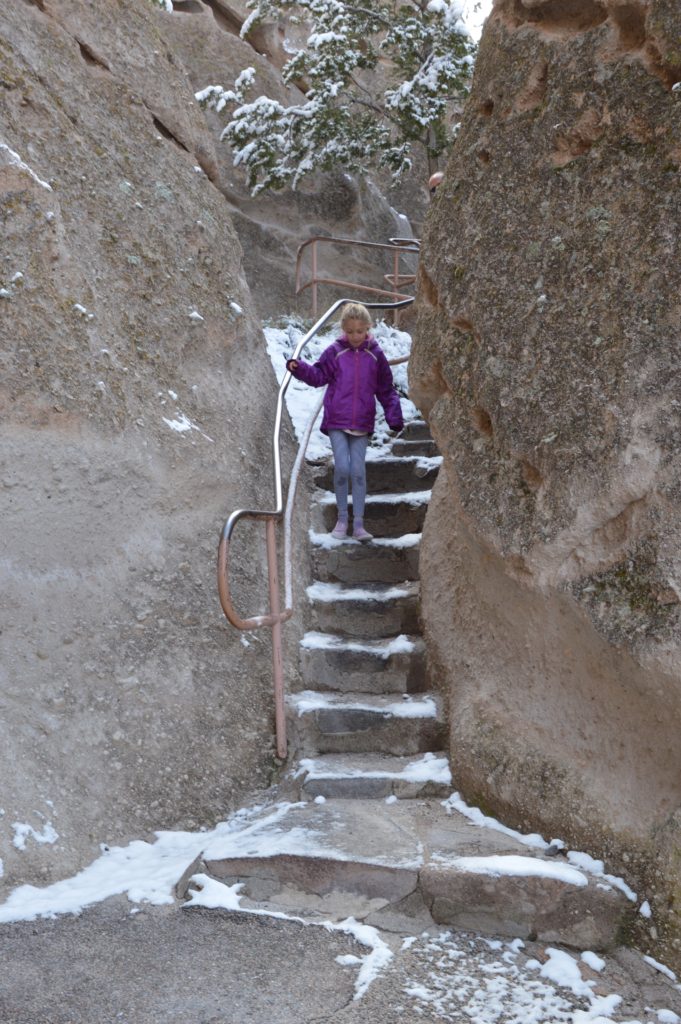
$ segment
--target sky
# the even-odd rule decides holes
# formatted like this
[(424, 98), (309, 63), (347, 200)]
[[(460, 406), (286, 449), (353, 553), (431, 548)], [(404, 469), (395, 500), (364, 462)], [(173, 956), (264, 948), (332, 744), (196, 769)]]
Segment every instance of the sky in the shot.
[(483, 23), (490, 11), (492, 6), (492, 0), (465, 0), (464, 7), (464, 20), (469, 27), (476, 40), (479, 38)]

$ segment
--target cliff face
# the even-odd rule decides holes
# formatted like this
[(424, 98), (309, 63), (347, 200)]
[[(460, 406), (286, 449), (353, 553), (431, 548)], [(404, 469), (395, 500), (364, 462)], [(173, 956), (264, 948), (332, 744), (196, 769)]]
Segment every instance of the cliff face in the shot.
[(681, 146), (681, 12), (671, 0), (620, 3), (615, 0), (498, 0), (485, 29), (473, 87), (458, 140), (427, 224), (423, 248), (417, 341), (410, 368), (413, 395), (427, 413), (446, 460), (427, 522), (422, 551), (423, 608), (435, 672), (450, 695), (454, 778), (468, 795), (521, 826), (541, 829), (609, 858), (653, 904), (650, 938), (663, 937), (665, 955), (681, 961), (681, 480), (680, 328)]
[[(2, 546), (0, 590), (3, 653), (0, 668), (0, 851), (6, 883), (57, 876), (91, 859), (100, 842), (121, 841), (151, 828), (209, 823), (270, 777), (271, 749), (270, 646), (261, 634), (248, 645), (224, 622), (215, 591), (215, 550), (224, 518), (233, 507), (271, 503), (271, 484), (254, 466), (269, 465), (272, 410), (276, 387), (241, 266), (242, 253), (222, 195), (210, 180), (216, 165), (214, 144), (160, 11), (137, 0), (99, 0), (95, 3), (3, 3), (0, 18), (0, 354)], [(258, 533), (236, 555), (239, 608), (250, 615), (265, 608), (264, 545)]]

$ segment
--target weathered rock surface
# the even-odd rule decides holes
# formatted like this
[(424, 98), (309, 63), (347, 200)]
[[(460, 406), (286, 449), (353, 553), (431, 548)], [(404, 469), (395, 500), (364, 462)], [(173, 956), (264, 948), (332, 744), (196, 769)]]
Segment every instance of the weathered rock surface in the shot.
[(411, 393), (426, 413), (445, 461), (426, 520), (421, 556), (422, 605), (433, 670), (451, 699), (451, 746), (455, 781), (469, 797), (519, 825), (540, 829), (602, 856), (652, 903), (653, 919), (641, 924), (645, 940), (678, 966), (681, 962), (681, 476), (680, 358), (681, 112), (677, 84), (681, 78), (681, 11), (672, 2), (498, 0), (487, 25), (462, 129), (427, 225), (423, 248), (418, 337), (411, 363)]
[[(271, 504), (270, 483), (251, 467), (270, 463), (271, 411), (276, 387), (241, 266), (242, 253), (221, 193), (211, 182), (216, 162), (213, 141), (161, 14), (153, 5), (132, 0), (3, 4), (0, 14), (0, 280), (2, 565), (2, 663), (0, 669), (0, 849), (6, 883), (59, 876), (90, 860), (100, 842), (118, 842), (152, 828), (212, 821), (270, 778), (271, 720), (269, 645), (261, 635), (246, 648), (223, 620), (215, 592), (215, 547), (226, 514), (237, 505)], [(250, 615), (266, 606), (262, 541), (249, 561), (242, 546), (235, 555), (239, 607)]]

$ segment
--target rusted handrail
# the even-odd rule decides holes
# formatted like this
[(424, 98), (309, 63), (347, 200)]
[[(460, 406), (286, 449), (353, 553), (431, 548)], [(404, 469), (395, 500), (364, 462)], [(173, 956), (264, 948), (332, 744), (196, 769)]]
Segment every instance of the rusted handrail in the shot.
[[(268, 626), (272, 628), (273, 665), (277, 756), (284, 760), (287, 750), (281, 647), (281, 625), (293, 615), (293, 603), (288, 583), (284, 610), (280, 609), (279, 596), (278, 563), (276, 544), (276, 523), (281, 520), (283, 511), (283, 494), (280, 445), (280, 437), (284, 400), (292, 375), (286, 370), (278, 393), (273, 434), (273, 455), (275, 508), (267, 510), (242, 509), (232, 512), (222, 529), (218, 549), (218, 591), (223, 612), (231, 624), (242, 631)], [(231, 538), (238, 522), (247, 518), (265, 522), (269, 585), (269, 613), (244, 618), (236, 611), (232, 599), (229, 580), (229, 553)], [(310, 340), (326, 325), (340, 307), (353, 300), (345, 298), (335, 301), (298, 343), (291, 358), (297, 359)], [(373, 309), (397, 309), (409, 306), (414, 300), (412, 296), (396, 302), (366, 304)], [(292, 508), (297, 476), (290, 481), (289, 504)], [(285, 548), (285, 559), (290, 565), (290, 551)], [(303, 443), (307, 446), (307, 436)]]
[[(399, 270), (399, 258), (404, 255), (419, 255), (420, 243), (418, 239), (392, 238), (385, 244), (342, 237), (316, 235), (308, 239), (298, 247), (296, 259), (296, 296), (308, 288), (312, 288), (312, 315), (317, 316), (318, 285), (328, 285), (344, 288), (353, 288), (369, 294), (392, 296), (394, 303), (411, 297), (398, 290), (402, 286), (414, 283), (416, 274), (401, 274)], [(318, 273), (317, 248), (319, 242), (343, 246), (350, 246), (391, 252), (393, 256), (393, 271), (383, 275), (383, 279), (393, 287), (381, 288), (329, 277), (320, 277)], [(302, 273), (303, 257), (308, 246), (312, 246), (312, 275), (309, 281), (302, 282)]]

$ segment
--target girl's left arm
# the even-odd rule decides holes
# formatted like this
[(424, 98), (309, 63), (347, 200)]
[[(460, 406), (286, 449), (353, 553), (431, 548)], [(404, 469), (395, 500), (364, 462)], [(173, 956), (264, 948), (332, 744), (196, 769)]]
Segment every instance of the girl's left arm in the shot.
[(392, 430), (398, 431), (402, 429), (404, 424), (399, 395), (395, 387), (390, 366), (383, 352), (381, 352), (378, 359), (376, 395), (384, 410), (387, 423)]

